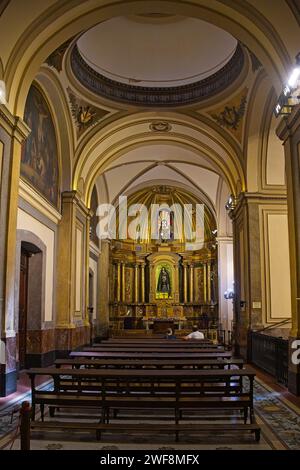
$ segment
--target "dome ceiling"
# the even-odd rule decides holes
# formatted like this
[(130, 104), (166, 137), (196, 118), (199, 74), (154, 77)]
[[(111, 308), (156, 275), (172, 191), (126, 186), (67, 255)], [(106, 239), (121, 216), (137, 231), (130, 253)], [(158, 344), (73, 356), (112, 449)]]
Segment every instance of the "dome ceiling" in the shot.
[(206, 22), (193, 18), (171, 17), (171, 22), (168, 18), (163, 22), (147, 22), (135, 17), (117, 17), (97, 25), (82, 35), (77, 42), (78, 49), (85, 62), (93, 69), (107, 78), (127, 84), (133, 84), (137, 86), (165, 87), (185, 85), (204, 79), (220, 70), (230, 59), (236, 50), (237, 42), (230, 34), (219, 28)]
[(108, 99), (135, 105), (152, 106), (167, 106), (184, 105), (197, 102), (210, 97), (222, 91), (235, 81), (241, 73), (244, 63), (244, 54), (242, 48), (234, 37), (225, 31), (209, 23), (195, 18), (177, 17), (167, 15), (158, 17), (117, 17), (101, 23), (82, 34), (75, 44), (70, 57), (72, 70), (77, 80), (89, 90)]

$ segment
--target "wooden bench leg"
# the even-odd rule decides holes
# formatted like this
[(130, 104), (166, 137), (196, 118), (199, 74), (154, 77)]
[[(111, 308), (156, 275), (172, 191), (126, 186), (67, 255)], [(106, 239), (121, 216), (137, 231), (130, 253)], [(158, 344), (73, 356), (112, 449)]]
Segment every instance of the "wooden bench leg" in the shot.
[(248, 407), (245, 407), (244, 410), (244, 424), (248, 423), (247, 422), (248, 416)]
[(97, 441), (101, 441), (101, 431), (100, 430), (96, 430), (96, 439)]
[(256, 429), (258, 430), (255, 430), (255, 438), (256, 442), (260, 442), (260, 429)]
[(49, 407), (49, 412), (51, 418), (52, 416), (52, 419), (55, 415), (55, 407), (51, 407), (53, 406)]
[(32, 421), (35, 421), (35, 411), (36, 407), (35, 409), (35, 404), (32, 404), (31, 413), (31, 417)]
[(41, 419), (43, 423), (44, 421), (44, 404), (40, 404)]

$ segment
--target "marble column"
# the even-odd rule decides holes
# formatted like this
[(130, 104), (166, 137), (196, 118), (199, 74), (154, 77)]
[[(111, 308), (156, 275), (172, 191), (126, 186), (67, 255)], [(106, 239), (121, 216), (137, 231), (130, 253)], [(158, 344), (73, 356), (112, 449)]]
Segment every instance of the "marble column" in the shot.
[(100, 281), (99, 304), (99, 318), (97, 318), (97, 335), (102, 338), (108, 336), (109, 330), (109, 307), (110, 309), (109, 300), (109, 295), (110, 253), (110, 240), (101, 240), (101, 251), (99, 261), (99, 277)]
[(145, 303), (145, 263), (141, 264), (141, 302), (144, 303)]
[(192, 263), (189, 267), (190, 280), (189, 287), (189, 299), (191, 303), (194, 301), (194, 267)]
[(187, 265), (185, 264), (183, 264), (184, 276), (184, 303), (185, 305), (188, 301), (188, 278)]
[(120, 302), (121, 298), (121, 266), (120, 262), (117, 262), (116, 267), (116, 299), (118, 303)]
[(124, 304), (125, 302), (125, 293), (126, 295), (125, 286), (125, 263), (123, 262), (121, 262), (121, 280), (122, 278), (121, 287), (121, 300)]
[(211, 264), (210, 260), (207, 264), (207, 301), (210, 305), (211, 301)]
[(233, 317), (233, 303), (232, 299), (225, 300), (224, 296), (225, 292), (234, 289), (233, 266), (233, 240), (232, 236), (221, 236), (217, 238), (218, 246), (218, 275), (219, 281), (218, 285), (219, 309), (219, 319), (223, 329), (227, 331), (231, 330)]
[(207, 302), (207, 265), (205, 261), (203, 264), (203, 299), (205, 305)]
[(281, 120), (277, 130), (278, 137), (283, 141), (285, 157), (285, 163), (287, 194), (288, 208), (289, 243), (290, 259), (291, 284), (292, 310), (292, 327), (290, 332), (289, 345), (289, 361), (288, 384), (289, 391), (300, 396), (300, 364), (295, 363), (293, 359), (294, 345), (295, 340), (300, 340), (300, 181), (299, 177), (300, 173), (300, 106), (296, 106), (292, 114), (286, 118)]
[(16, 334), (14, 320), (15, 298), (15, 280), (17, 273), (15, 272), (16, 258), (16, 239), (17, 217), (18, 198), (21, 152), (21, 145), (31, 131), (26, 124), (18, 117), (12, 115), (4, 105), (0, 105), (0, 317), (1, 333), (0, 356), (0, 396), (4, 396), (16, 390)]
[(89, 222), (90, 218), (88, 209), (82, 202), (79, 194), (75, 191), (62, 192), (62, 218), (60, 222), (58, 230), (57, 263), (57, 309), (56, 326), (57, 330), (56, 341), (56, 349), (62, 353), (83, 345), (89, 343), (90, 325), (88, 314), (88, 299), (89, 251)]
[(139, 285), (138, 280), (139, 282), (138, 269), (139, 268), (138, 264), (135, 264), (134, 273), (134, 303), (138, 303), (139, 299)]
[[(262, 288), (261, 275), (262, 269), (261, 250), (260, 227), (259, 208), (261, 204), (269, 203), (268, 195), (241, 193), (234, 208), (229, 214), (232, 220), (233, 234), (233, 251), (234, 263), (235, 291), (233, 319), (233, 325), (234, 329), (233, 334), (236, 354), (240, 354), (246, 359), (250, 360), (250, 350), (248, 347), (248, 339), (249, 331), (263, 328), (262, 309)], [(254, 309), (253, 304), (259, 306)]]

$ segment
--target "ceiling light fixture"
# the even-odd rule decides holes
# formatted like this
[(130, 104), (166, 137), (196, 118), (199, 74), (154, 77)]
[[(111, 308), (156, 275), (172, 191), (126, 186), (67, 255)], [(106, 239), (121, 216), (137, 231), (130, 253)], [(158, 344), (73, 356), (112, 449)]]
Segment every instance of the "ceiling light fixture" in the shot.
[(279, 97), (274, 109), (274, 113), (276, 117), (290, 114), (295, 106), (300, 104), (300, 53), (298, 53), (296, 57), (296, 65), (292, 71), (287, 83), (283, 89)]

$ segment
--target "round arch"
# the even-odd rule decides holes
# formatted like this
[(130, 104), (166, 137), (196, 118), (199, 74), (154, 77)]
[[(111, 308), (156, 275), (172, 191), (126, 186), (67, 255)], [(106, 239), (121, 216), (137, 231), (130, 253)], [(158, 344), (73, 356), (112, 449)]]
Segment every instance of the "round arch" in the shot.
[(77, 163), (74, 170), (73, 189), (80, 189), (85, 203), (89, 206), (91, 192), (97, 177), (103, 173), (113, 161), (135, 148), (153, 144), (176, 145), (187, 149), (207, 160), (215, 166), (216, 171), (225, 179), (233, 195), (237, 195), (237, 188), (246, 189), (245, 179), (243, 169), (235, 149), (221, 136), (209, 126), (186, 116), (165, 113), (160, 115), (161, 120), (166, 119), (172, 128), (169, 132), (155, 132), (148, 130), (156, 115), (145, 113), (133, 116), (129, 119), (121, 119), (112, 125), (94, 134), (81, 149), (81, 153), (77, 157)]
[[(27, 14), (27, 25), (24, 20), (24, 30), (19, 35), (10, 51), (6, 51), (8, 57), (5, 72), (5, 79), (7, 86), (9, 108), (15, 114), (22, 117), (26, 98), (29, 88), (40, 66), (51, 53), (63, 43), (82, 31), (110, 18), (116, 16), (132, 14), (145, 14), (153, 12), (168, 12), (169, 14), (194, 17), (207, 21), (229, 32), (246, 45), (258, 58), (266, 69), (272, 81), (273, 86), (280, 91), (281, 82), (285, 79), (291, 64), (291, 59), (298, 51), (295, 43), (297, 22), (287, 4), (282, 0), (278, 2), (271, 10), (262, 2), (258, 3), (255, 7), (247, 2), (238, 1), (231, 5), (226, 2), (210, 2), (208, 7), (204, 0), (180, 1), (160, 0), (162, 1), (142, 0), (134, 1), (128, 0), (114, 3), (104, 0), (97, 7), (93, 0), (84, 1), (78, 0), (73, 0), (52, 5), (46, 2), (41, 2), (39, 14), (34, 19), (29, 20)], [(288, 30), (282, 26), (282, 10), (286, 12), (290, 21)], [(10, 13), (13, 18), (14, 12), (12, 7)], [(21, 8), (26, 8), (25, 2)]]
[[(163, 185), (172, 186), (176, 185), (176, 187), (180, 188), (193, 195), (207, 206), (213, 215), (216, 221), (216, 211), (214, 203), (206, 193), (200, 189), (192, 188), (182, 182), (172, 180), (168, 180), (164, 179), (165, 180), (154, 179), (156, 180), (146, 181), (135, 186), (127, 189), (121, 195), (129, 197), (142, 189), (154, 186), (158, 186)], [(116, 207), (118, 207), (118, 198), (120, 194), (118, 194), (111, 203)]]

